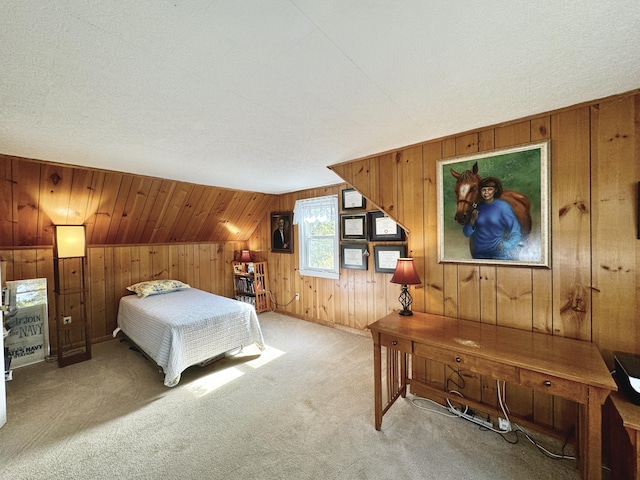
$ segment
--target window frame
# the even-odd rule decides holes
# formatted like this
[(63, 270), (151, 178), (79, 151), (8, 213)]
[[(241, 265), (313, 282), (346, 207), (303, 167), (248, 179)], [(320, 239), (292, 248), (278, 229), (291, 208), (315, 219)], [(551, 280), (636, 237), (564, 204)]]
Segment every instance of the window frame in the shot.
[[(340, 227), (339, 223), (338, 194), (297, 200), (294, 211), (294, 218), (293, 223), (298, 226), (298, 237), (299, 273), (303, 276), (309, 276), (332, 279), (339, 279), (340, 271), (339, 238)], [(331, 234), (333, 247), (333, 268), (322, 268), (309, 266), (310, 250), (310, 244), (314, 239), (330, 237), (329, 235), (315, 236), (311, 235), (307, 227), (305, 220), (308, 210), (314, 206), (320, 205), (325, 202), (328, 208), (334, 211), (332, 213), (334, 224), (334, 232), (332, 236)]]

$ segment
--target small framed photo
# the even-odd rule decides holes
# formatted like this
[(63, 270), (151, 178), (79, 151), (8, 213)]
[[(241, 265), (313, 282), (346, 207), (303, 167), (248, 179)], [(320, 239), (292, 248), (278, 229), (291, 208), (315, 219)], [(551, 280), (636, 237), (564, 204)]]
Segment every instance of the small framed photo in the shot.
[(352, 188), (348, 189), (342, 189), (342, 206), (343, 210), (356, 209), (364, 209), (366, 205), (366, 199), (356, 190)]
[(348, 269), (367, 270), (368, 264), (368, 257), (366, 245), (344, 244), (341, 247), (341, 268)]
[(365, 212), (361, 214), (340, 214), (341, 240), (346, 241), (352, 240), (359, 241), (367, 241), (367, 216)]
[(271, 215), (271, 222), (272, 238), (271, 251), (275, 253), (293, 253), (293, 243), (292, 226), (293, 212), (273, 212)]
[(398, 246), (374, 246), (375, 272), (378, 273), (394, 273), (398, 259), (406, 256), (406, 245), (400, 245)]
[(367, 213), (369, 214), (369, 218), (368, 222), (370, 230), (369, 241), (403, 241), (405, 237), (405, 233), (404, 229), (389, 217), (380, 211), (374, 211)]

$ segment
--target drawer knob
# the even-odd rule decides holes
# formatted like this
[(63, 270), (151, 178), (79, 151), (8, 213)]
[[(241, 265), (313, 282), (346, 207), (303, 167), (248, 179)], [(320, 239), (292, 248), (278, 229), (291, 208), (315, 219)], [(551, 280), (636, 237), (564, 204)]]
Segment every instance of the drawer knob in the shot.
[(456, 357), (455, 361), (458, 363), (459, 363), (463, 360), (459, 357)]
[(547, 381), (544, 382), (544, 385), (547, 387), (551, 387), (551, 382), (547, 380)]
[(393, 346), (397, 345), (398, 342), (394, 340), (394, 341), (391, 342)]

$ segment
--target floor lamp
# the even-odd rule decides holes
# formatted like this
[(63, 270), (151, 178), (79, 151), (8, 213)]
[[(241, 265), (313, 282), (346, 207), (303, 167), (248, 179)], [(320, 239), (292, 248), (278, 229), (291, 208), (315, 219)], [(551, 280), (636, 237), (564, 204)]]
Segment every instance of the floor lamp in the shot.
[(85, 274), (86, 240), (84, 225), (57, 225), (54, 231), (54, 288), (56, 296), (56, 320), (58, 353), (58, 365), (62, 367), (83, 361), (91, 358), (91, 340), (90, 325), (86, 316), (85, 285)]

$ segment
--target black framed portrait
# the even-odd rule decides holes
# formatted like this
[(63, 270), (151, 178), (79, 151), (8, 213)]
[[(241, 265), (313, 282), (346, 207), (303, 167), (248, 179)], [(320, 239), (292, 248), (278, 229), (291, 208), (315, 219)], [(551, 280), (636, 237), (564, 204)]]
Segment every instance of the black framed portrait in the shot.
[(292, 226), (293, 212), (273, 212), (271, 215), (271, 226), (272, 236), (271, 251), (275, 253), (293, 253), (293, 233)]

